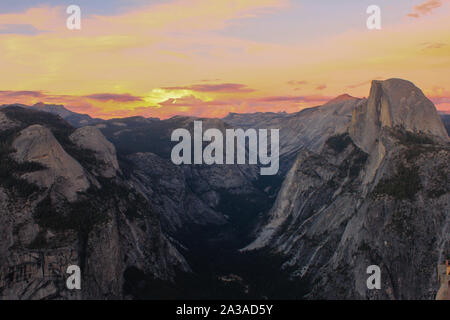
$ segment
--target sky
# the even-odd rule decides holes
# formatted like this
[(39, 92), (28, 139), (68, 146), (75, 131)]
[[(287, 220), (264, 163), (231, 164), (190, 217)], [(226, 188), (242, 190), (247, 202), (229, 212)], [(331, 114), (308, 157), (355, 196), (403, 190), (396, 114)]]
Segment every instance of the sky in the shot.
[[(207, 117), (224, 117), (230, 112), (295, 112), (307, 107), (321, 105), (343, 93), (365, 98), (369, 92), (371, 80), (402, 78), (412, 81), (434, 102), (440, 111), (450, 112), (450, 0), (168, 0), (46, 0), (1, 0), (0, 5), (0, 104), (15, 103), (32, 104), (37, 103), (62, 104), (73, 111), (103, 118), (136, 116), (167, 118), (176, 115)], [(81, 30), (70, 30), (66, 27), (67, 7), (74, 4), (81, 8)], [(366, 25), (368, 6), (376, 4), (381, 10), (381, 30), (369, 30)]]

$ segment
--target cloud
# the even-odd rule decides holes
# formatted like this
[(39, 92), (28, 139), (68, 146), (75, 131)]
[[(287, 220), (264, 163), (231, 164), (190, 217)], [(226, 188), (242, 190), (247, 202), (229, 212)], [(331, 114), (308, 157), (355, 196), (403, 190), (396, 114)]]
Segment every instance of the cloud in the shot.
[(307, 84), (308, 82), (304, 80), (290, 80), (292, 81), (288, 81), (287, 84), (291, 86), (301, 86)]
[(293, 90), (296, 91), (302, 90), (305, 85), (308, 84), (308, 81), (302, 80), (292, 80), (285, 83), (288, 85), (294, 87)]
[[(296, 87), (296, 88), (293, 89), (297, 91), (301, 89), (300, 86), (303, 86), (309, 83), (308, 81), (302, 80), (292, 80), (287, 82), (288, 85)], [(323, 90), (327, 88), (328, 87), (324, 84), (319, 84), (314, 88), (317, 90)], [(315, 84), (310, 84), (313, 85)]]
[(168, 90), (187, 90), (199, 92), (206, 92), (229, 93), (247, 93), (256, 91), (250, 88), (245, 85), (241, 84), (227, 83), (221, 84), (207, 84), (195, 85), (185, 86), (165, 87), (161, 89)]
[(44, 95), (41, 91), (0, 91), (0, 97), (17, 98), (25, 97), (29, 97), (38, 98), (45, 97), (45, 93)]
[[(61, 26), (65, 27), (65, 23), (67, 16), (63, 7), (51, 7), (47, 5), (43, 5), (35, 8), (30, 8), (23, 12), (15, 13), (10, 13), (0, 14), (0, 19), (1, 23), (0, 30), (6, 30), (6, 32), (0, 32), (1, 33), (33, 34), (44, 32), (41, 30), (56, 30), (62, 27)], [(26, 24), (17, 23), (21, 21), (26, 21)]]
[(204, 79), (200, 80), (200, 82), (214, 82), (221, 81), (221, 79)]
[(422, 42), (421, 47), (424, 49), (422, 50), (433, 49), (439, 49), (443, 48), (447, 46), (447, 44), (438, 42), (431, 43), (427, 42), (423, 43)]
[(438, 8), (442, 6), (444, 1), (440, 0), (427, 0), (421, 4), (417, 5), (413, 7), (413, 11), (410, 13), (406, 15), (413, 18), (418, 18), (425, 15), (432, 13), (433, 10)]
[[(421, 19), (405, 24), (403, 20), (387, 25), (385, 32), (368, 34), (362, 29), (335, 35), (326, 32), (314, 41), (273, 41), (270, 35), (263, 35), (265, 29), (271, 28), (278, 18), (265, 21), (257, 37), (246, 37), (226, 32), (228, 24), (242, 24), (241, 31), (247, 28), (250, 19), (236, 20), (248, 15), (264, 15), (277, 7), (277, 0), (216, 0), (172, 0), (163, 2), (145, 1), (146, 6), (103, 15), (87, 13), (83, 19), (83, 30), (74, 32), (67, 30), (65, 8), (38, 7), (19, 14), (0, 13), (0, 24), (14, 25), (20, 23), (30, 24), (39, 30), (51, 30), (35, 36), (13, 35), (0, 35), (0, 68), (5, 76), (0, 83), (1, 88), (74, 94), (70, 96), (51, 95), (42, 97), (39, 93), (3, 98), (0, 102), (11, 101), (41, 101), (61, 103), (82, 109), (95, 105), (90, 114), (94, 116), (124, 114), (130, 109), (129, 115), (140, 114), (136, 106), (151, 106), (147, 112), (163, 118), (178, 113), (177, 107), (192, 107), (192, 112), (206, 114), (235, 109), (243, 112), (254, 111), (297, 111), (304, 107), (322, 103), (300, 98), (310, 94), (338, 94), (344, 92), (345, 86), (350, 85), (353, 95), (361, 96), (367, 93), (365, 85), (359, 85), (381, 69), (386, 76), (399, 76), (417, 83), (425, 89), (436, 82), (448, 87), (448, 61), (449, 45), (442, 47), (449, 35), (449, 23), (443, 15), (434, 15), (432, 19)], [(113, 97), (103, 92), (128, 92), (136, 97)], [(171, 85), (186, 89), (168, 92), (152, 90)], [(285, 30), (295, 39), (300, 39), (298, 31), (303, 24), (299, 24), (298, 28)], [(317, 92), (316, 87), (324, 83), (328, 84), (327, 90)], [(426, 52), (417, 44), (428, 42)], [(182, 98), (193, 94), (198, 100)], [(403, 17), (408, 12), (400, 11)]]
[(372, 82), (372, 80), (381, 80), (384, 78), (382, 77), (375, 77), (370, 80), (361, 82), (360, 82), (353, 84), (347, 86), (346, 88), (351, 89), (353, 89), (368, 85), (370, 85)]
[(307, 96), (274, 96), (259, 98), (254, 100), (254, 101), (261, 102), (280, 102), (301, 103), (322, 103), (326, 102), (330, 100), (330, 97), (323, 96), (319, 95), (311, 95)]
[[(150, 103), (146, 106), (139, 103), (143, 101), (149, 102), (144, 98), (137, 97), (126, 94), (118, 94), (104, 93), (78, 96), (74, 95), (53, 95), (38, 91), (0, 91), (0, 104), (9, 104), (18, 103), (30, 105), (40, 102), (52, 104), (62, 104), (69, 110), (80, 113), (86, 113), (94, 117), (105, 118), (136, 116), (137, 115), (148, 117), (169, 118), (176, 115), (185, 115), (203, 117), (223, 117), (232, 112), (241, 113), (264, 112), (296, 112), (308, 107), (322, 105), (329, 101), (332, 97), (320, 95), (289, 95), (271, 96), (234, 98), (206, 100), (188, 93), (177, 98), (173, 97), (158, 102)], [(93, 105), (92, 100), (96, 101)]]
[(142, 101), (144, 100), (140, 97), (131, 95), (132, 94), (116, 94), (106, 93), (103, 93), (99, 94), (93, 94), (85, 96), (83, 97), (87, 98), (100, 101), (107, 101), (126, 102), (137, 102)]
[(0, 27), (0, 34), (10, 34), (31, 35), (35, 35), (46, 31), (42, 31), (38, 29), (32, 25), (28, 24), (1, 24)]
[(446, 90), (444, 87), (438, 86), (434, 86), (434, 87), (430, 89), (425, 91), (426, 96), (435, 104), (437, 109), (440, 111), (445, 112), (449, 112), (450, 110), (450, 91)]
[[(119, 106), (125, 108), (129, 107), (129, 103), (134, 103), (142, 101), (139, 97), (135, 97), (127, 94), (110, 94), (106, 93), (89, 95), (85, 96), (49, 94), (41, 91), (15, 91), (10, 90), (6, 91), (0, 91), (0, 104), (13, 104), (17, 103), (27, 105), (33, 105), (37, 103), (42, 103), (63, 105), (70, 110), (79, 113), (86, 113), (94, 117), (100, 117), (107, 118), (114, 114), (112, 108), (116, 108)], [(90, 100), (96, 100), (95, 107)]]
[(368, 85), (373, 81), (369, 80), (371, 81), (366, 81), (357, 83), (355, 84), (349, 85), (345, 88), (349, 88), (352, 89), (360, 87), (366, 85)]
[(199, 99), (192, 95), (188, 96), (176, 99), (174, 98), (170, 98), (160, 103), (159, 104), (159, 105), (164, 106), (195, 106), (201, 104), (205, 103), (204, 102), (203, 100)]
[(327, 88), (327, 85), (323, 85), (325, 84), (321, 85), (320, 85), (316, 87), (316, 90), (320, 90), (319, 91), (323, 90)]
[(434, 101), (432, 102), (438, 105), (441, 104), (450, 104), (450, 96), (446, 97), (430, 97), (430, 100)]

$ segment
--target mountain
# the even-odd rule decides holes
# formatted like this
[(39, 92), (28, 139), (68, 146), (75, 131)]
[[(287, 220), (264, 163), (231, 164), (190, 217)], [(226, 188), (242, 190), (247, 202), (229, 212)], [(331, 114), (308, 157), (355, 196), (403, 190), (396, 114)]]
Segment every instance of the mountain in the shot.
[[(448, 118), (438, 115), (433, 104), (410, 82), (398, 79), (374, 81), (368, 98), (360, 99), (344, 94), (322, 105), (291, 114), (281, 113), (230, 114), (221, 120), (179, 116), (164, 120), (140, 117), (100, 120), (74, 114), (61, 106), (2, 106), (0, 113), (0, 298), (40, 299), (118, 298), (151, 299), (157, 298), (246, 299), (280, 298), (285, 299), (410, 299), (433, 298), (438, 288), (435, 269), (449, 253), (449, 139), (443, 123)], [(174, 165), (170, 157), (172, 148), (171, 133), (181, 127), (192, 133), (194, 121), (202, 120), (204, 129), (217, 128), (223, 133), (228, 129), (280, 129), (280, 170), (277, 176), (260, 176), (258, 165)], [(86, 284), (81, 293), (74, 294), (64, 289), (64, 265), (80, 264)], [(379, 265), (382, 273), (382, 290), (367, 290), (367, 266)]]
[[(0, 226), (0, 299), (114, 299), (130, 297), (126, 289), (137, 274), (147, 275), (148, 279), (154, 279), (156, 286), (160, 280), (173, 281), (178, 271), (189, 272), (189, 266), (162, 231), (158, 214), (153, 210), (148, 198), (137, 190), (131, 181), (125, 180), (119, 167), (114, 146), (94, 127), (74, 128), (58, 116), (22, 107), (8, 107), (0, 109)], [(68, 265), (79, 265), (82, 271), (83, 291), (68, 291), (65, 285), (66, 273)]]
[(47, 112), (59, 116), (65, 120), (70, 124), (75, 127), (89, 126), (103, 122), (103, 119), (93, 118), (86, 114), (81, 114), (73, 112), (69, 110), (62, 105), (54, 105), (41, 103), (37, 103), (37, 104), (30, 106), (20, 104), (10, 105), (4, 105), (0, 106), (0, 109), (8, 107), (13, 106), (32, 109), (33, 110)]
[[(154, 206), (161, 216), (164, 227), (174, 238), (179, 238), (181, 233), (189, 238), (190, 230), (194, 230), (198, 226), (205, 226), (230, 225), (231, 221), (238, 219), (240, 223), (247, 219), (256, 217), (259, 212), (253, 212), (262, 208), (270, 206), (270, 194), (264, 191), (267, 185), (257, 185), (260, 178), (257, 166), (243, 165), (224, 166), (220, 165), (186, 165), (178, 166), (173, 164), (170, 157), (172, 148), (176, 143), (171, 141), (171, 133), (178, 128), (184, 128), (192, 132), (194, 120), (202, 120), (203, 129), (216, 128), (224, 132), (229, 126), (220, 119), (200, 119), (188, 117), (175, 117), (167, 120), (159, 120), (140, 118), (130, 118), (109, 120), (97, 126), (103, 133), (118, 149), (122, 163), (130, 177), (151, 200)], [(236, 208), (228, 202), (242, 202), (241, 198), (246, 198), (254, 204), (252, 212), (241, 212), (243, 208)]]
[(332, 100), (322, 106), (305, 109), (299, 112), (290, 114), (282, 113), (231, 114), (222, 119), (233, 127), (246, 129), (251, 128), (255, 128), (280, 129), (280, 175), (284, 177), (293, 164), (297, 155), (300, 150), (305, 148), (314, 151), (320, 149), (329, 137), (338, 134), (343, 133), (351, 122), (353, 109), (359, 105), (364, 103), (366, 99), (359, 99), (346, 95), (344, 95)]
[[(449, 211), (450, 189), (449, 170), (450, 149), (448, 136), (433, 104), (410, 82), (398, 79), (373, 81), (369, 97), (354, 108), (351, 121), (342, 133), (328, 138), (323, 147), (315, 150), (302, 150), (284, 181), (275, 203), (257, 237), (244, 251), (267, 250), (285, 257), (284, 269), (289, 271), (292, 278), (302, 282), (308, 288), (304, 297), (312, 299), (433, 299), (437, 289), (436, 266), (450, 254), (450, 236)], [(367, 275), (366, 270), (371, 264), (381, 267), (382, 281), (381, 290), (369, 290), (366, 285)]]

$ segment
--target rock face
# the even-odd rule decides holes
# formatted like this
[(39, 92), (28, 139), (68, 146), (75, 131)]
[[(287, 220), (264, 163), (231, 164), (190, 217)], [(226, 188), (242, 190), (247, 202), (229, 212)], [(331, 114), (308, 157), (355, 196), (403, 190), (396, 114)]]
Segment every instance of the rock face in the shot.
[(39, 186), (45, 188), (55, 187), (56, 191), (60, 193), (71, 201), (75, 200), (78, 192), (86, 191), (90, 185), (88, 179), (82, 166), (65, 151), (53, 135), (50, 130), (40, 125), (32, 125), (21, 131), (18, 136), (13, 142), (12, 147), (17, 151), (11, 156), (20, 163), (27, 162), (35, 162), (43, 165), (46, 169), (24, 174), (22, 177), (33, 183), (35, 183)]
[(83, 149), (87, 149), (93, 151), (97, 159), (103, 163), (98, 164), (98, 169), (103, 176), (109, 178), (114, 177), (120, 170), (115, 148), (112, 143), (105, 138), (98, 128), (90, 126), (86, 126), (78, 129), (70, 136), (70, 140)]
[[(119, 171), (114, 147), (94, 128), (75, 130), (59, 117), (18, 107), (0, 109), (0, 119), (6, 119), (16, 125), (6, 130), (0, 129), (1, 148), (0, 157), (0, 299), (118, 299), (130, 297), (127, 288), (129, 270), (137, 270), (149, 279), (173, 280), (177, 271), (188, 272), (189, 267), (184, 259), (169, 241), (161, 229), (159, 217), (145, 195), (133, 188), (133, 183), (115, 175), (99, 174), (98, 161), (114, 170), (108, 173)], [(69, 265), (78, 265), (82, 272), (82, 290), (72, 291), (67, 289), (65, 283), (68, 276), (65, 271)]]
[[(299, 154), (295, 163), (284, 182), (268, 220), (255, 241), (244, 250), (267, 248), (286, 257), (285, 267), (290, 269), (292, 277), (308, 284), (307, 298), (369, 299), (433, 299), (438, 288), (435, 268), (450, 252), (450, 230), (449, 219), (450, 197), (449, 170), (450, 151), (448, 139), (435, 109), (417, 88), (407, 81), (392, 79), (382, 82), (374, 82), (368, 100), (356, 106), (348, 132), (329, 138), (321, 149), (316, 152), (304, 150)], [(369, 265), (377, 265), (381, 268), (382, 282), (381, 290), (369, 290), (366, 285), (367, 275), (366, 270)]]
[(18, 124), (8, 118), (4, 113), (0, 112), (0, 126), (2, 129), (3, 130), (8, 130), (13, 128), (17, 126)]
[(313, 108), (305, 109), (297, 113), (289, 114), (281, 113), (231, 114), (223, 119), (233, 127), (248, 129), (248, 128), (255, 128), (280, 129), (280, 175), (284, 177), (292, 166), (300, 149), (308, 149), (314, 151), (319, 150), (330, 136), (346, 132), (351, 121), (352, 117), (352, 113), (356, 106), (364, 105), (366, 100), (345, 95), (336, 98), (322, 106)]
[[(449, 139), (432, 103), (410, 82), (398, 79), (374, 81), (368, 99), (358, 99), (344, 94), (322, 106), (303, 110), (294, 114), (279, 113), (231, 114), (223, 119), (200, 119), (183, 117), (162, 120), (139, 117), (93, 122), (58, 106), (1, 107), (0, 115), (0, 299), (113, 299), (141, 297), (158, 298), (157, 287), (161, 280), (173, 281), (177, 271), (189, 272), (190, 268), (178, 249), (193, 262), (193, 269), (205, 263), (206, 279), (217, 276), (214, 263), (227, 261), (245, 261), (232, 250), (247, 245), (243, 252), (261, 250), (246, 257), (274, 261), (266, 276), (270, 277), (275, 270), (300, 282), (306, 298), (381, 299), (411, 299), (434, 298), (438, 287), (435, 267), (450, 255), (450, 168), (450, 152)], [(199, 165), (175, 166), (170, 160), (170, 134), (177, 128), (193, 129), (193, 120), (203, 120), (203, 128), (280, 129), (280, 174), (270, 179), (260, 178), (258, 166), (238, 165)], [(73, 264), (82, 268), (82, 291), (70, 291), (65, 288), (66, 267)], [(368, 290), (366, 268), (377, 264), (381, 269), (382, 290)], [(52, 113), (75, 121), (75, 126), (91, 124), (96, 126), (76, 129)], [(267, 255), (268, 251), (284, 258), (283, 270), (278, 270), (278, 256)], [(221, 265), (218, 269), (241, 277), (240, 273)], [(253, 230), (258, 230), (255, 241), (249, 244)], [(37, 107), (53, 114), (36, 112)]]
[(399, 79), (391, 79), (384, 81), (373, 81), (369, 98), (367, 102), (358, 106), (354, 110), (350, 132), (353, 140), (366, 152), (371, 151), (383, 128), (400, 128), (415, 133), (422, 133), (433, 136), (447, 142), (448, 136), (445, 127), (432, 102), (423, 94), (421, 90), (408, 81)]
[(259, 177), (259, 167), (247, 165), (186, 165), (178, 166), (173, 164), (170, 159), (171, 148), (175, 143), (171, 143), (171, 134), (175, 129), (184, 128), (192, 132), (194, 120), (202, 120), (203, 131), (214, 127), (224, 132), (230, 126), (220, 119), (199, 119), (187, 117), (176, 117), (166, 120), (155, 120), (135, 117), (125, 119), (107, 121), (100, 129), (118, 148), (121, 153), (125, 156), (130, 178), (141, 191), (150, 199), (156, 209), (161, 215), (164, 227), (176, 238), (179, 231), (185, 233), (194, 227), (221, 226), (232, 223), (227, 215), (233, 214), (234, 210), (226, 207), (231, 199), (242, 197), (247, 197), (250, 202), (268, 202), (269, 194), (254, 186)]
[(160, 213), (162, 221), (166, 229), (174, 234), (179, 230), (193, 224), (202, 226), (213, 225), (221, 225), (226, 223), (227, 221), (223, 214), (218, 212), (213, 209), (217, 204), (214, 197), (209, 201), (203, 201), (189, 186), (183, 168), (174, 165), (168, 160), (162, 158), (152, 153), (136, 153), (127, 158), (134, 164), (133, 179), (140, 190), (145, 193)]

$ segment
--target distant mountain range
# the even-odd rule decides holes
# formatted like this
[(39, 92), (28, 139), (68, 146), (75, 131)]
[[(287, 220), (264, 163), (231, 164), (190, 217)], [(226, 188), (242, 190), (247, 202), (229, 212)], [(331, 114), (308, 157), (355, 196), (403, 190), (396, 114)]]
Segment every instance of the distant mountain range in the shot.
[[(61, 117), (75, 127), (80, 127), (90, 125), (94, 125), (105, 122), (107, 121), (99, 118), (93, 118), (87, 114), (81, 114), (71, 111), (62, 105), (57, 105), (38, 103), (31, 106), (20, 104), (16, 104), (13, 106), (17, 106), (51, 113)], [(248, 127), (255, 127), (267, 119), (273, 119), (277, 118), (282, 119), (298, 114), (298, 113), (289, 114), (285, 112), (279, 112), (275, 113), (269, 112), (258, 112), (256, 113), (251, 113), (247, 114), (241, 113), (231, 113), (223, 118), (224, 121), (243, 128)], [(328, 102), (328, 104), (349, 100), (358, 99), (347, 94), (343, 94)], [(450, 132), (450, 114), (444, 113), (439, 113), (448, 132)], [(151, 121), (160, 119), (156, 118), (146, 118), (139, 116), (134, 117), (115, 119), (116, 120), (133, 120), (146, 119)], [(3, 108), (11, 105), (2, 105), (0, 108)]]
[[(281, 113), (230, 114), (223, 119), (201, 119), (205, 128), (280, 129), (280, 173), (273, 177), (260, 176), (255, 165), (174, 165), (170, 160), (170, 134), (177, 128), (193, 129), (194, 117), (175, 117), (164, 120), (140, 117), (104, 120), (72, 112), (62, 106), (39, 104), (33, 106), (2, 105), (0, 112), (0, 299), (159, 298), (228, 298), (423, 299), (432, 299), (438, 288), (435, 266), (450, 255), (449, 205), (450, 175), (449, 115), (439, 116), (433, 104), (410, 82), (398, 79), (373, 82), (369, 97), (365, 99), (342, 95), (324, 105), (289, 114)], [(79, 264), (84, 271), (83, 290), (75, 294), (64, 288), (64, 265)], [(382, 290), (372, 291), (366, 288), (366, 268), (373, 263), (382, 269)], [(238, 279), (231, 283), (222, 279)]]
[(46, 112), (54, 114), (59, 116), (68, 122), (75, 127), (79, 127), (91, 125), (94, 125), (103, 121), (103, 119), (93, 118), (86, 114), (81, 114), (73, 112), (69, 110), (62, 105), (54, 105), (41, 103), (37, 103), (37, 104), (30, 106), (20, 104), (8, 105), (4, 105), (0, 106), (2, 108), (10, 106), (14, 106), (32, 109), (33, 110)]

